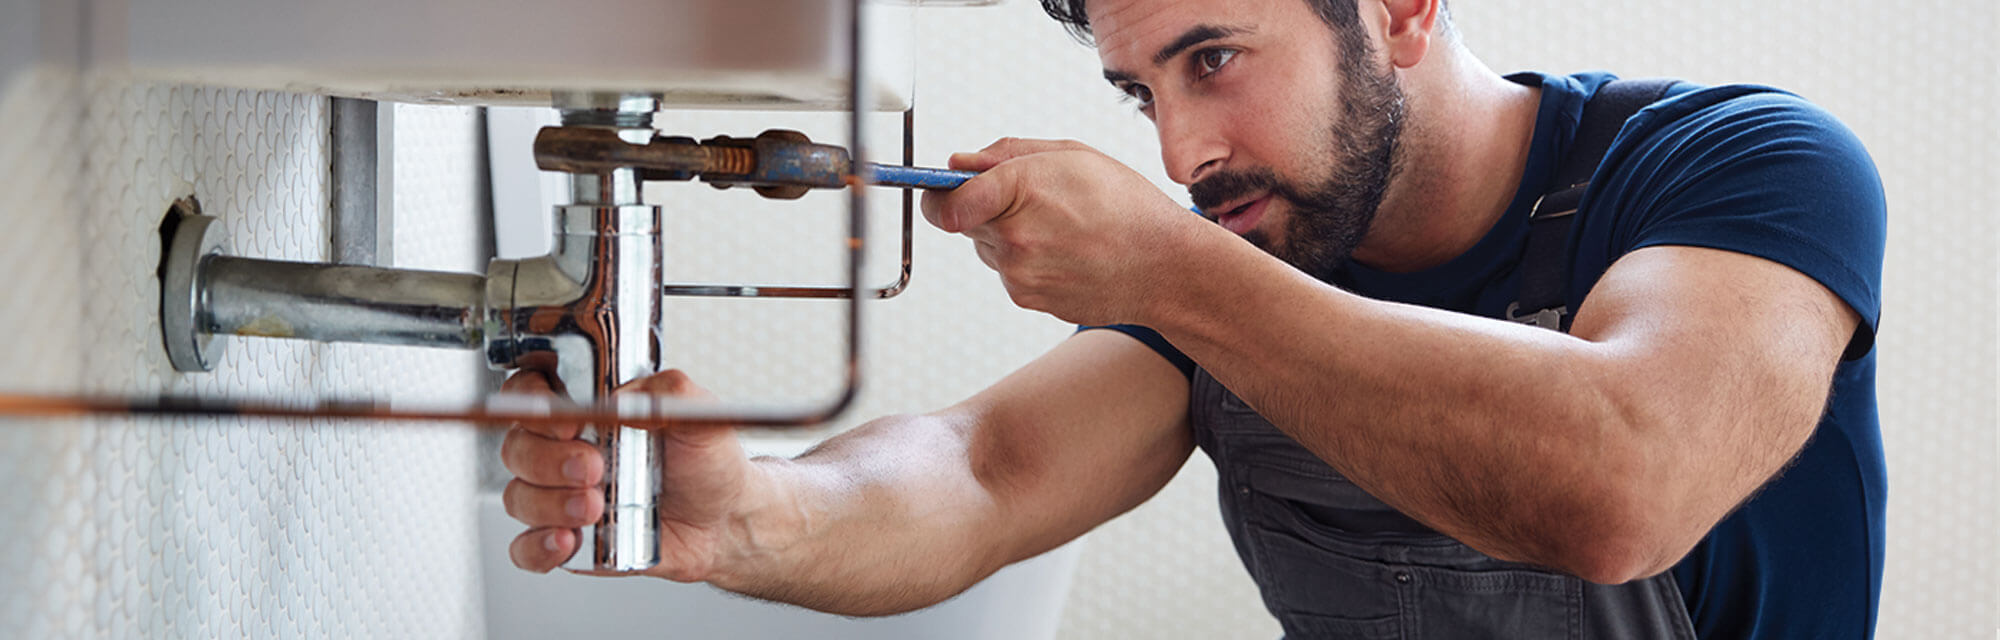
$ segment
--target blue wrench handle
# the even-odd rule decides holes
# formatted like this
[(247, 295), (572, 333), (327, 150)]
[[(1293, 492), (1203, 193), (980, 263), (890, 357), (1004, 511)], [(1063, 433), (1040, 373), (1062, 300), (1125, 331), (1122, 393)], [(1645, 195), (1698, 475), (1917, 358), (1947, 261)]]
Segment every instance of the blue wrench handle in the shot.
[(868, 174), (866, 178), (868, 183), (887, 187), (942, 190), (954, 189), (977, 174), (973, 172), (921, 167), (911, 167), (868, 163)]

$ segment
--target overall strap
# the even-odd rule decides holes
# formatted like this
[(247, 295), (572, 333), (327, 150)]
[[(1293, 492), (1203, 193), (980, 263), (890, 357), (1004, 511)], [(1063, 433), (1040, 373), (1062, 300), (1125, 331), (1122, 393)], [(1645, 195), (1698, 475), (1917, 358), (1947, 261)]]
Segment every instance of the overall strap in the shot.
[(1549, 182), (1554, 186), (1537, 200), (1530, 214), (1529, 236), (1520, 265), (1522, 273), (1519, 299), (1506, 310), (1507, 319), (1552, 330), (1567, 331), (1572, 320), (1565, 301), (1568, 276), (1566, 244), (1591, 178), (1626, 121), (1645, 107), (1657, 101), (1678, 81), (1670, 79), (1615, 80), (1602, 86), (1584, 106), (1573, 142)]

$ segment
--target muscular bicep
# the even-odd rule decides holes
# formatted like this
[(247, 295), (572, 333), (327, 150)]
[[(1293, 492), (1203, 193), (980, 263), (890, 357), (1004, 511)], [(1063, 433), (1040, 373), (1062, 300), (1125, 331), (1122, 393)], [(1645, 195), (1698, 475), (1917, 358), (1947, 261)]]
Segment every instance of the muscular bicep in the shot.
[(1648, 454), (1667, 457), (1661, 477), (1646, 479), (1661, 488), (1654, 510), (1679, 547), (1691, 546), (1714, 524), (1781, 469), (1799, 451), (1822, 417), (1834, 371), (1861, 317), (1827, 287), (1785, 265), (1741, 253), (1685, 246), (1657, 246), (1634, 251), (1613, 264), (1580, 307), (1572, 334), (1591, 342), (1605, 373), (1621, 379), (1612, 401), (1629, 424), (1640, 425)]
[(1188, 385), (1183, 373), (1140, 342), (1113, 331), (1086, 331), (1076, 334), (1040, 358), (973, 397), (938, 414), (967, 430), (968, 461), (973, 473), (999, 509), (1001, 526), (1021, 527), (1011, 539), (1023, 541), (1015, 559), (1031, 556), (1059, 545), (1146, 500), (1170, 480), (1189, 456), (1194, 443), (1187, 425)]

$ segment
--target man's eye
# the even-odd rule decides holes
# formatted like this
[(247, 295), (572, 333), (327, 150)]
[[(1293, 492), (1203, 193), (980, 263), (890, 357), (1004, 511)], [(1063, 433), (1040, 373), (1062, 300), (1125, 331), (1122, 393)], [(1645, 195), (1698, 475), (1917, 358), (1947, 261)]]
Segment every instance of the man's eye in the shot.
[(1142, 108), (1152, 103), (1153, 97), (1151, 90), (1144, 85), (1138, 84), (1130, 84), (1123, 87), (1124, 94), (1129, 100), (1137, 102)]
[(1196, 54), (1195, 61), (1198, 77), (1205, 77), (1219, 71), (1221, 67), (1227, 64), (1238, 52), (1230, 49), (1207, 49)]

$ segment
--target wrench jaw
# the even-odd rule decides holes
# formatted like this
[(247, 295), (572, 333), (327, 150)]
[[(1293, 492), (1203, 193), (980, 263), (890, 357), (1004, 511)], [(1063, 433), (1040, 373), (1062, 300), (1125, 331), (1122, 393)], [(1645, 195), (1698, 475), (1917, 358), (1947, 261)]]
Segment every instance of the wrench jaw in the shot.
[(702, 142), (702, 146), (749, 149), (755, 161), (748, 171), (731, 174), (711, 172), (700, 176), (703, 181), (720, 188), (735, 186), (750, 186), (759, 194), (772, 199), (798, 199), (814, 188), (842, 188), (853, 165), (845, 149), (837, 146), (813, 143), (805, 134), (794, 130), (771, 129), (751, 139), (718, 136)]
[[(661, 168), (657, 169), (642, 167), (637, 169), (641, 180), (649, 182), (662, 181), (689, 181), (694, 179), (702, 173), (700, 169), (689, 168), (673, 169)], [(666, 136), (655, 138), (654, 144), (663, 145), (669, 145), (682, 148), (692, 148), (701, 146), (694, 138), (682, 136)]]

